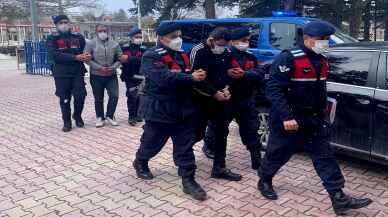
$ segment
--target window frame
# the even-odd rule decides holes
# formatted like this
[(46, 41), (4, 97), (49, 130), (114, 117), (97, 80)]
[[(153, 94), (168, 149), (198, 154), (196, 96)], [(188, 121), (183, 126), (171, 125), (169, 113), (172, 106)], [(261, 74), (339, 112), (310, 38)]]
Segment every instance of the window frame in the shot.
[[(215, 25), (214, 29), (218, 27), (224, 27), (229, 29), (227, 30), (232, 30), (237, 26), (237, 28), (247, 26), (242, 24), (256, 25), (258, 32), (258, 37), (256, 38), (256, 42), (257, 46), (256, 47), (252, 47), (252, 49), (258, 49), (260, 46), (260, 40), (262, 36), (262, 31), (263, 27), (262, 23), (258, 22), (204, 22), (203, 24), (202, 22), (203, 28), (202, 32), (202, 36), (205, 40), (208, 36), (208, 34), (212, 31), (207, 31), (206, 27), (207, 28), (210, 25)], [(236, 26), (227, 26), (234, 23)], [(239, 26), (236, 25), (237, 24), (239, 24)]]
[[(331, 49), (328, 54), (327, 56), (329, 60), (329, 66), (330, 64), (330, 55), (337, 52), (344, 53), (354, 53), (367, 52), (371, 53), (371, 58), (370, 63), (368, 69), (368, 74), (367, 78), (366, 83), (365, 85), (358, 85), (339, 82), (328, 80), (328, 82), (341, 84), (354, 86), (358, 87), (375, 88), (377, 87), (377, 73), (379, 61), (380, 53), (380, 51), (375, 49), (366, 50), (360, 49)], [(329, 77), (330, 79), (330, 75), (329, 73)]]
[[(295, 35), (295, 44), (297, 43), (298, 39), (298, 28), (302, 28), (301, 25), (296, 24), (298, 23), (284, 22), (279, 21), (275, 22), (271, 22), (269, 23), (268, 36), (268, 44), (273, 48), (277, 50), (285, 50), (283, 49), (278, 47), (275, 47), (271, 41), (271, 37), (272, 29), (273, 24), (279, 24), (290, 25), (294, 25)], [(289, 49), (296, 46), (290, 46), (292, 47), (285, 48), (285, 49)]]

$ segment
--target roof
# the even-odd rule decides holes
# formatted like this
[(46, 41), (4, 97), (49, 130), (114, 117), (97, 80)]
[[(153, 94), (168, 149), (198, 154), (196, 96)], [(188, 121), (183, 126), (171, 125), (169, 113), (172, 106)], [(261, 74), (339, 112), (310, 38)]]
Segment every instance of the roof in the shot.
[(378, 50), (383, 50), (387, 51), (388, 49), (388, 41), (384, 42), (360, 42), (352, 43), (338, 44), (333, 46), (333, 49), (341, 49), (348, 50), (346, 49), (353, 50), (371, 50), (369, 49)]
[(296, 22), (296, 23), (300, 22), (304, 22), (313, 20), (317, 20), (318, 19), (307, 17), (264, 17), (260, 18), (232, 18), (212, 19), (191, 19), (175, 20), (163, 21), (166, 22), (189, 23), (197, 23), (216, 22), (221, 22), (219, 23), (226, 22), (254, 22), (273, 21), (279, 21)]

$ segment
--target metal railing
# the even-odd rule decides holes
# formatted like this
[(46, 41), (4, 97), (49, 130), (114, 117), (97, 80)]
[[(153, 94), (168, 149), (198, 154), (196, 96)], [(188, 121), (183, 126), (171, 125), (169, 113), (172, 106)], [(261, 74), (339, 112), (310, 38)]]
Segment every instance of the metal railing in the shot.
[(35, 42), (31, 41), (25, 41), (24, 44), (25, 55), (26, 67), (26, 72), (27, 74), (36, 75), (41, 75), (48, 76), (52, 75), (52, 71), (51, 70), (52, 66), (48, 61), (48, 55), (47, 51), (46, 42), (44, 41), (39, 41)]

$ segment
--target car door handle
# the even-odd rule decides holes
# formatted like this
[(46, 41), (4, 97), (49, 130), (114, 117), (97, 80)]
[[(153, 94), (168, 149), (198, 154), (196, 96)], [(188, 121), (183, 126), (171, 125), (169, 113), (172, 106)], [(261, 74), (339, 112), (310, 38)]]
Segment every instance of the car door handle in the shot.
[(363, 105), (369, 105), (370, 104), (370, 100), (366, 99), (356, 99), (357, 101), (358, 102)]
[(388, 110), (388, 105), (386, 105), (378, 104), (377, 107), (381, 109)]

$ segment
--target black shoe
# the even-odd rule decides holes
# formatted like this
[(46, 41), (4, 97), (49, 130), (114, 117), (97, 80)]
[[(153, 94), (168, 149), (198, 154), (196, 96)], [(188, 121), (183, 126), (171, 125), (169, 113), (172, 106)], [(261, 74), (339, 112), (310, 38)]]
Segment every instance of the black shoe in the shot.
[(214, 152), (211, 150), (205, 145), (202, 147), (202, 150), (206, 157), (210, 159), (214, 159)]
[(336, 215), (345, 215), (347, 211), (351, 210), (352, 209), (359, 209), (367, 206), (371, 204), (372, 200), (368, 198), (364, 198), (360, 199), (351, 197), (347, 195), (341, 191), (340, 191), (330, 196), (332, 203), (333, 208)]
[(224, 168), (213, 168), (211, 176), (211, 178), (222, 179), (230, 181), (240, 181), (242, 178), (242, 176), (238, 174), (231, 172), (231, 170)]
[(76, 126), (80, 128), (83, 128), (85, 125), (83, 119), (80, 117), (74, 117), (73, 115), (73, 118), (75, 121)]
[(148, 162), (141, 162), (137, 160), (136, 159), (133, 163), (133, 166), (136, 171), (137, 177), (146, 180), (150, 180), (154, 178), (154, 177), (150, 170), (148, 166)]
[(137, 124), (137, 123), (136, 119), (132, 118), (129, 118), (128, 120), (128, 124), (131, 126), (136, 126)]
[(64, 132), (70, 132), (72, 130), (72, 126), (71, 121), (69, 122), (65, 122), (63, 127), (62, 130)]
[(207, 195), (206, 193), (201, 186), (197, 183), (193, 177), (189, 177), (187, 178), (182, 178), (183, 192), (189, 195), (194, 199), (200, 201), (204, 201), (207, 199)]
[(251, 166), (253, 170), (258, 170), (260, 168), (261, 162), (261, 155), (260, 151), (251, 151)]
[(266, 182), (261, 179), (260, 179), (258, 183), (258, 189), (264, 197), (270, 200), (277, 200), (278, 198), (277, 194), (274, 190), (271, 182)]

